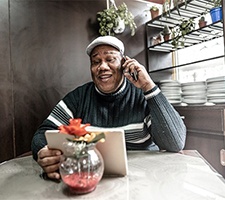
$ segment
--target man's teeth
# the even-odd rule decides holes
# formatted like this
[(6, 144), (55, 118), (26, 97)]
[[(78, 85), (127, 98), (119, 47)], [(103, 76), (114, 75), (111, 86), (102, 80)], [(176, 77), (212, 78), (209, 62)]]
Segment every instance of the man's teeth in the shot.
[(104, 75), (99, 77), (101, 78), (102, 79), (103, 79), (111, 77), (111, 75)]

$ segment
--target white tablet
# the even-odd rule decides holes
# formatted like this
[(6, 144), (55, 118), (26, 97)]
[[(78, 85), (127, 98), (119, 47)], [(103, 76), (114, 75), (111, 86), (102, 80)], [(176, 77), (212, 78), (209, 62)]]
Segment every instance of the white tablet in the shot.
[[(100, 152), (103, 158), (104, 162), (104, 175), (113, 176), (125, 176), (128, 174), (127, 155), (125, 142), (124, 131), (123, 129), (118, 129), (114, 128), (104, 129), (90, 127), (86, 127), (87, 131), (92, 132), (90, 131), (97, 132), (104, 132), (105, 134), (105, 142), (101, 143), (101, 142), (97, 143), (96, 147)], [(64, 152), (63, 146), (63, 142), (67, 141), (67, 138), (73, 138), (73, 136), (66, 134), (59, 133), (59, 130), (48, 130), (45, 132), (46, 140), (47, 138), (48, 147), (54, 149), (59, 149)]]

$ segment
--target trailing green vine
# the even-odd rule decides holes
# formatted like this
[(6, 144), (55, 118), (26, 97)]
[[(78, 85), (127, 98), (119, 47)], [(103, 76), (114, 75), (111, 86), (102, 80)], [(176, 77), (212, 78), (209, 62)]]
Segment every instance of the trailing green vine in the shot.
[(135, 33), (137, 27), (135, 22), (134, 21), (134, 17), (132, 13), (128, 11), (128, 8), (126, 4), (124, 3), (123, 3), (117, 8), (114, 6), (112, 6), (108, 9), (104, 9), (104, 10), (97, 13), (97, 20), (99, 23), (99, 31), (100, 35), (114, 35), (115, 33), (113, 29), (119, 26), (120, 20), (124, 20), (124, 25), (129, 27), (131, 31), (131, 35), (132, 37)]

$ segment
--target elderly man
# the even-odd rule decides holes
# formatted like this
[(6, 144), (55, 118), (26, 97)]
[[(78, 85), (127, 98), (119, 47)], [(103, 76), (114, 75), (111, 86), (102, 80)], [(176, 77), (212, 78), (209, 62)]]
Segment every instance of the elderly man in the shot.
[(61, 151), (57, 150), (48, 149), (44, 133), (47, 130), (56, 129), (63, 124), (68, 124), (70, 118), (81, 118), (83, 123), (90, 123), (92, 126), (108, 128), (113, 127), (119, 127), (124, 129), (127, 150), (153, 150), (160, 149), (174, 152), (178, 152), (184, 147), (186, 135), (186, 128), (182, 120), (179, 115), (167, 100), (152, 80), (144, 66), (134, 59), (124, 56), (124, 46), (122, 42), (115, 37), (109, 36), (100, 36), (88, 45), (86, 51), (90, 58), (90, 68), (93, 81), (78, 87), (69, 93), (57, 104), (48, 117), (40, 126), (33, 137), (32, 145), (33, 157), (42, 168), (49, 178), (56, 179), (61, 178), (58, 172), (60, 159)]

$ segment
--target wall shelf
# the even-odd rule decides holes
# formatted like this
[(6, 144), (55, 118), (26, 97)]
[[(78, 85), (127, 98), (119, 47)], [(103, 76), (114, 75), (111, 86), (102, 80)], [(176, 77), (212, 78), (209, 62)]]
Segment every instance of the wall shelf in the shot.
[(214, 6), (207, 0), (187, 0), (187, 6), (185, 6), (185, 3), (180, 3), (182, 4), (178, 5), (180, 14), (180, 16), (176, 8), (174, 8), (170, 10), (170, 14), (166, 14), (164, 13), (153, 19), (148, 22), (147, 21), (147, 26), (154, 27), (163, 28), (164, 25), (168, 25), (171, 27), (173, 27), (179, 24), (181, 19), (188, 19), (198, 17), (204, 12), (207, 10), (209, 10)]
[[(147, 64), (147, 68), (150, 73), (162, 71), (179, 67), (182, 66), (174, 66), (174, 52), (179, 50), (185, 48), (219, 38), (224, 37), (224, 30), (223, 19), (212, 24), (208, 19), (208, 23), (205, 27), (199, 28), (197, 22), (201, 15), (207, 11), (207, 16), (209, 19), (209, 12), (212, 7), (213, 9), (213, 4), (207, 0), (187, 0), (187, 7), (184, 2), (178, 6), (179, 8), (180, 16), (176, 8), (171, 9), (169, 13), (166, 14), (164, 13), (146, 23), (146, 46)], [(189, 20), (191, 17), (195, 22), (195, 28), (190, 32), (184, 36), (184, 46), (175, 47), (172, 45), (173, 39), (167, 41), (163, 41), (157, 40), (157, 37), (163, 29), (164, 25), (168, 25), (170, 29), (175, 28), (184, 20)], [(165, 78), (169, 77), (170, 71), (168, 73), (164, 73)], [(205, 60), (200, 60), (199, 63)], [(182, 64), (183, 67), (187, 64)], [(214, 59), (213, 57), (209, 59)], [(224, 15), (224, 9), (223, 12)]]
[[(160, 33), (160, 31), (164, 25), (168, 25), (170, 28), (174, 28), (176, 26), (180, 24), (182, 19), (188, 19), (192, 18), (194, 19), (200, 17), (202, 13), (214, 6), (207, 0), (189, 0), (186, 8), (185, 3), (179, 4), (179, 8), (180, 16), (176, 8), (171, 9), (170, 14), (163, 14), (146, 23), (146, 29), (158, 29)], [(218, 22), (210, 24), (202, 28), (195, 29), (187, 34), (184, 38), (184, 46), (177, 47), (175, 48), (172, 44), (172, 39), (165, 42), (161, 42), (157, 44), (152, 45), (151, 39), (152, 40), (154, 35), (148, 37), (149, 42), (147, 46), (148, 50), (155, 51), (172, 52), (184, 48), (201, 43), (207, 41), (223, 36), (223, 21), (218, 21)], [(148, 33), (150, 31), (147, 31), (147, 35)]]
[(208, 25), (202, 28), (196, 29), (190, 32), (186, 35), (184, 37), (184, 46), (182, 46), (175, 48), (172, 44), (172, 39), (165, 42), (160, 43), (155, 45), (149, 46), (148, 49), (154, 51), (158, 51), (171, 52), (184, 48), (204, 42), (218, 38), (223, 36), (223, 25), (222, 21), (218, 21), (218, 22)]

